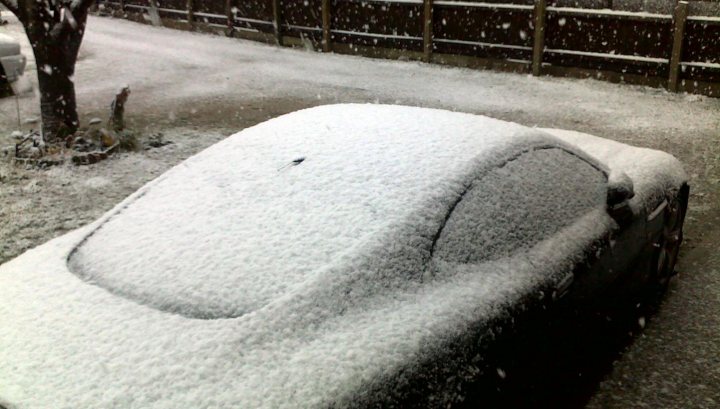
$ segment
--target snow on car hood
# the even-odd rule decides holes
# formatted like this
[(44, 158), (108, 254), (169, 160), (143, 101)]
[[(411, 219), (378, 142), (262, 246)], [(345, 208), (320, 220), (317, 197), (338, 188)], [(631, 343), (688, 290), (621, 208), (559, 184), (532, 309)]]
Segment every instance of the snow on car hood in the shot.
[(369, 105), (362, 106), (342, 105), (317, 108), (284, 116), (236, 134), (173, 169), (94, 231), (70, 258), (71, 269), (80, 276), (115, 293), (162, 310), (199, 318), (225, 318), (245, 315), (298, 288), (324, 270), (348, 264), (348, 256), (360, 253), (359, 249), (392, 233), (420, 209), (435, 208), (435, 224), (430, 220), (419, 224), (429, 238), (435, 234), (450, 198), (446, 192), (457, 190), (470, 170), (493, 155), (497, 157), (512, 147), (560, 143), (555, 139), (520, 126), (483, 117), (417, 108)]
[[(472, 115), (405, 107), (344, 105), (321, 107), (293, 113), (246, 130), (188, 160), (132, 195), (95, 223), (43, 244), (0, 267), (0, 329), (0, 405), (15, 408), (141, 407), (146, 408), (208, 407), (235, 408), (354, 407), (402, 400), (410, 379), (421, 377), (436, 407), (457, 397), (460, 370), (470, 364), (457, 345), (477, 345), (469, 330), (508, 313), (518, 302), (560, 282), (588, 244), (613, 223), (603, 210), (591, 212), (558, 234), (513, 257), (494, 260), (432, 279), (420, 280), (417, 273), (427, 266), (427, 231), (435, 231), (465, 173), (483, 164), (501, 161), (504, 147), (564, 142), (517, 125)], [(132, 255), (150, 258), (189, 252), (202, 260), (187, 260), (199, 269), (166, 284), (150, 276), (144, 283), (165, 294), (178, 290), (178, 297), (193, 301), (186, 287), (197, 285), (214, 303), (162, 305), (166, 295), (131, 293), (130, 280), (109, 273), (111, 267), (145, 281), (134, 260), (124, 268), (117, 253), (126, 250), (111, 239), (121, 239)], [(612, 151), (629, 175), (647, 175), (634, 182), (639, 199), (669, 179), (685, 177), (679, 164), (668, 155), (590, 137), (573, 135), (574, 139), (600, 154)], [(257, 248), (279, 257), (311, 263), (312, 269), (298, 270), (275, 263), (289, 277), (286, 288), (267, 277), (242, 276), (253, 284), (215, 274), (217, 268), (233, 274), (222, 262), (235, 262), (243, 272), (243, 257), (236, 255), (250, 236), (271, 240)], [(150, 214), (149, 206), (169, 202), (172, 215), (184, 220), (179, 229), (198, 238), (193, 229), (224, 228), (225, 234), (195, 244), (221, 260), (208, 257), (181, 239), (137, 235), (132, 243), (126, 234), (139, 231), (108, 227), (121, 217), (171, 232), (170, 215)], [(338, 213), (343, 227), (322, 227), (324, 232), (336, 232), (342, 246), (309, 230), (327, 225), (328, 214), (312, 214), (309, 200), (328, 200), (326, 208)], [(81, 279), (67, 269), (68, 256), (77, 248), (75, 268), (98, 258), (89, 253), (97, 252), (111, 259), (102, 270), (83, 270)], [(263, 203), (254, 197), (290, 201), (292, 220), (276, 221), (273, 202)], [(208, 305), (221, 314), (243, 314), (233, 319), (187, 318)], [(349, 190), (353, 183), (368, 189), (389, 189), (392, 193), (371, 190), (367, 196)], [(223, 210), (235, 218), (214, 220), (207, 212)], [(248, 284), (252, 289), (272, 288), (257, 295), (234, 287)], [(194, 208), (172, 200), (176, 197), (210, 207)], [(278, 169), (303, 155), (306, 160), (294, 167)], [(326, 197), (320, 191), (331, 188), (339, 197)], [(403, 149), (393, 146), (396, 137), (408, 145)], [(662, 171), (656, 175), (640, 170), (643, 166)], [(203, 281), (214, 283), (216, 294), (206, 288)], [(235, 227), (234, 220), (246, 220), (242, 230)], [(269, 182), (254, 186), (258, 174)], [(359, 211), (357, 219), (347, 213), (347, 208)], [(304, 256), (306, 250), (325, 264)], [(274, 248), (288, 244), (295, 252)], [(211, 248), (225, 246), (225, 256)], [(373, 201), (373, 195), (382, 195), (384, 203)], [(309, 237), (311, 245), (294, 242)], [(238, 296), (241, 304), (223, 299)], [(150, 246), (144, 253), (131, 247)], [(279, 236), (267, 235), (262, 230), (271, 229)], [(324, 254), (317, 246), (328, 246)]]

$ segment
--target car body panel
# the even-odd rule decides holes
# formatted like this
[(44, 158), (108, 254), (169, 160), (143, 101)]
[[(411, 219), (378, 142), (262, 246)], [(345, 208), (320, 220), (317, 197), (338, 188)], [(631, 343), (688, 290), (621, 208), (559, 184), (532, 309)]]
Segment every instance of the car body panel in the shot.
[[(587, 259), (590, 248), (619, 227), (601, 205), (518, 253), (471, 263), (458, 263), (431, 257), (433, 239), (468, 186), (489, 170), (499, 168), (521, 152), (545, 146), (561, 147), (634, 177), (636, 196), (629, 202), (634, 211), (643, 212), (650, 205), (643, 200), (661, 197), (672, 182), (684, 183), (685, 176), (678, 162), (664, 153), (634, 148), (588, 136), (564, 135), (570, 144), (542, 132), (471, 115), (417, 108), (364, 105), (342, 105), (320, 107), (294, 113), (242, 132), (182, 164), (134, 193), (96, 222), (44, 244), (0, 266), (0, 285), (5, 296), (0, 308), (0, 403), (9, 408), (80, 407), (350, 407), (402, 404), (411, 396), (422, 397), (420, 406), (441, 406), (462, 399), (463, 374), (478, 358), (477, 347), (495, 339), (496, 324), (511, 325), (514, 316), (527, 309), (553, 300), (552, 291), (566, 287), (568, 277)], [(288, 291), (279, 292), (237, 318), (199, 319), (164, 310), (146, 300), (117, 295), (90, 277), (78, 277), (68, 267), (68, 258), (89, 236), (169, 178), (188, 175), (181, 170), (195, 161), (215, 160), (235, 144), (249, 148), (261, 137), (303, 128), (321, 129), (340, 118), (344, 124), (370, 123), (387, 136), (400, 129), (413, 129), (419, 134), (431, 124), (450, 141), (462, 136), (450, 125), (458, 122), (503, 128), (496, 138), (509, 140), (491, 155), (467, 162), (446, 176), (440, 168), (428, 186), (442, 185), (436, 194), (410, 189), (424, 197), (410, 213), (392, 208), (400, 217), (389, 230), (357, 245)], [(280, 152), (281, 163), (290, 161), (304, 152)], [(601, 159), (606, 152), (616, 161)]]
[(0, 66), (2, 66), (2, 73), (1, 73), (8, 82), (12, 82), (18, 79), (23, 74), (27, 60), (25, 56), (21, 53), (19, 43), (11, 37), (6, 35), (0, 34)]

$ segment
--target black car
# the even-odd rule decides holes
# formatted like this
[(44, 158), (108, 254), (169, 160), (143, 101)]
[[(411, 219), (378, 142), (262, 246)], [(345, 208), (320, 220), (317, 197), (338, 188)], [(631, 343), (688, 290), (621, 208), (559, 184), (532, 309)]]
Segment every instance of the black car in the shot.
[(188, 159), (137, 191), (97, 221), (36, 248), (1, 266), (0, 403), (8, 408), (87, 407), (197, 408), (366, 407), (444, 407), (462, 401), (489, 356), (486, 348), (525, 316), (558, 303), (590, 304), (651, 281), (660, 286), (670, 278), (682, 238), (682, 224), (688, 197), (687, 179), (679, 162), (670, 155), (572, 132), (533, 129), (480, 116), (414, 107), (351, 104), (324, 106), (295, 112), (249, 128)]

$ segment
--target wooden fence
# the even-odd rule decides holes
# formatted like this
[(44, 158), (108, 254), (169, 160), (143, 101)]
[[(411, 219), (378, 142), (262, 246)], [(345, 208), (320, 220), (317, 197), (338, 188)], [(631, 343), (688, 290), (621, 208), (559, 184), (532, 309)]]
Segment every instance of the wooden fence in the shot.
[[(317, 51), (357, 54), (373, 57), (414, 59), (443, 64), (504, 70), (542, 75), (589, 77), (616, 82), (664, 87), (672, 91), (682, 91), (720, 97), (720, 17), (688, 16), (688, 2), (678, 1), (673, 15), (606, 10), (557, 7), (545, 0), (521, 0), (513, 4), (475, 1), (447, 0), (149, 0), (155, 2), (164, 24), (180, 28), (221, 31), (225, 34), (282, 45), (311, 47)], [(103, 0), (104, 5), (117, 14), (140, 20), (150, 7), (147, 0)]]

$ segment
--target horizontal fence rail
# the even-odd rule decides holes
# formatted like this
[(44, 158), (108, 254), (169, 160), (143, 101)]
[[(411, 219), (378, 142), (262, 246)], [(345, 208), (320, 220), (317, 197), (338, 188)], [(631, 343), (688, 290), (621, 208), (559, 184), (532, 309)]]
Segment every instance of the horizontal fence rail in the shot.
[[(720, 17), (688, 16), (688, 1), (679, 1), (672, 15), (602, 9), (585, 9), (553, 6), (552, 0), (520, 0), (516, 3), (452, 0), (158, 0), (155, 7), (165, 25), (209, 31), (221, 29), (225, 35), (236, 36), (280, 45), (297, 46), (320, 51), (357, 54), (374, 57), (414, 59), (443, 64), (496, 69), (542, 75), (589, 77), (617, 82), (664, 87), (672, 91), (682, 91), (720, 97)], [(110, 11), (138, 21), (148, 21), (152, 6), (149, 0), (100, 1)]]

